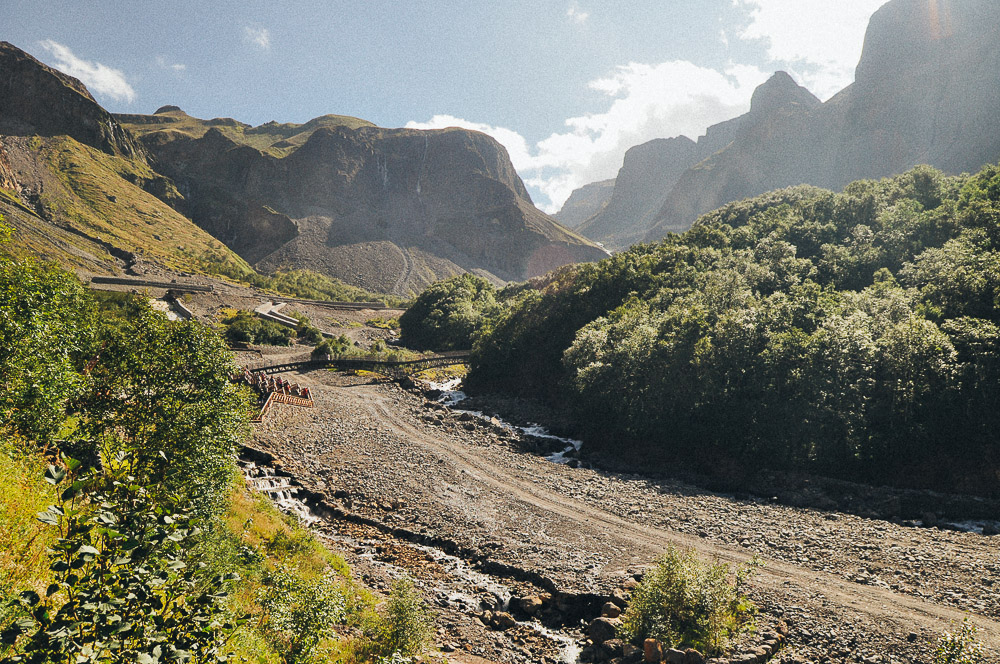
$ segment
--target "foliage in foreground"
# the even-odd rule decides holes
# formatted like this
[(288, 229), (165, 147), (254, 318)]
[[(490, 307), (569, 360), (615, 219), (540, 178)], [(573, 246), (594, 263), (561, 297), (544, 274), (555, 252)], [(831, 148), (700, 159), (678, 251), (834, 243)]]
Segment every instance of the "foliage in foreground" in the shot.
[(975, 638), (976, 630), (975, 626), (965, 619), (958, 633), (947, 632), (939, 639), (934, 657), (934, 664), (980, 664), (985, 661), (985, 653), (981, 644), (977, 643)]
[(43, 594), (27, 589), (17, 598), (25, 616), (16, 620), (0, 634), (0, 644), (13, 649), (15, 654), (0, 659), (1, 664), (56, 662), (96, 662), (153, 664), (157, 662), (213, 662), (226, 660), (224, 647), (237, 625), (224, 620), (222, 603), (227, 582), (238, 580), (237, 574), (204, 579), (191, 559), (190, 548), (199, 531), (199, 519), (190, 511), (190, 502), (163, 494), (163, 487), (137, 484), (130, 458), (119, 454), (103, 473), (77, 473), (80, 463), (69, 459), (66, 468), (50, 465), (46, 479), (54, 485), (65, 484), (58, 503), (39, 515), (39, 520), (58, 529), (59, 537), (49, 550), (51, 581)]
[[(0, 257), (0, 605), (0, 662), (18, 662), (222, 662), (230, 651), (238, 661), (272, 664), (324, 661), (363, 661), (366, 652), (400, 657), (395, 648), (409, 648), (414, 640), (396, 638), (396, 629), (374, 630), (372, 638), (342, 639), (332, 628), (378, 624), (372, 598), (350, 581), (347, 566), (262, 498), (250, 499), (240, 486), (234, 462), (236, 446), (247, 433), (248, 395), (227, 381), (234, 368), (221, 338), (212, 330), (190, 322), (170, 322), (139, 300), (122, 296), (95, 302), (71, 274), (35, 260)], [(50, 466), (46, 483), (37, 478), (57, 452), (79, 454), (94, 471), (75, 461)], [(253, 619), (233, 631), (247, 614)]]
[(671, 647), (682, 649), (692, 647), (708, 655), (723, 654), (730, 640), (742, 631), (752, 628), (756, 607), (745, 595), (745, 585), (752, 568), (747, 566), (733, 574), (727, 564), (702, 562), (690, 550), (683, 553), (671, 547), (646, 574), (642, 582), (633, 592), (630, 603), (623, 617), (623, 634), (628, 641), (641, 646), (644, 639), (653, 638)]

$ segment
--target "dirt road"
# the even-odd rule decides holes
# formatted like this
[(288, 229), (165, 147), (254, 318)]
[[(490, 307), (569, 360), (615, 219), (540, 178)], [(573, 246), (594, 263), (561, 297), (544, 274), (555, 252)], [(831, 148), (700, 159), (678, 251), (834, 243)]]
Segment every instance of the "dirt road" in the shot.
[(783, 656), (821, 661), (929, 661), (937, 636), (971, 616), (991, 662), (1000, 662), (1000, 566), (998, 538), (921, 528), (716, 494), (674, 482), (557, 465), (522, 450), (525, 443), (498, 426), (443, 410), (393, 385), (374, 384), (325, 372), (296, 375), (296, 381), (313, 386), (318, 408), (308, 411), (285, 409), (258, 432), (257, 444), (272, 451), (311, 489), (344, 495), (350, 508), (388, 524), (451, 538), (484, 557), (541, 574), (561, 589), (607, 594), (669, 546), (689, 547), (722, 561), (742, 562), (757, 554), (766, 564), (757, 577), (753, 595), (765, 612), (790, 623), (790, 647)]

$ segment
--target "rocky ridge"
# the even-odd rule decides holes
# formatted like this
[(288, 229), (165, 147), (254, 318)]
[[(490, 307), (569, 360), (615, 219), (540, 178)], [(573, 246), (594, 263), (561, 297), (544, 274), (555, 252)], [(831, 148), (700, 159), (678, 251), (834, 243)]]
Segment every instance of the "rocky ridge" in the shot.
[[(823, 104), (781, 71), (755, 91), (750, 113), (710, 128), (692, 153), (689, 145), (652, 142), (639, 146), (651, 154), (642, 160), (625, 160), (611, 204), (581, 226), (582, 233), (615, 249), (637, 241), (656, 241), (670, 232), (684, 231), (702, 214), (734, 201), (802, 183), (837, 190), (854, 180), (887, 177), (925, 163), (951, 174), (972, 172), (1000, 158), (1000, 138), (993, 129), (1000, 118), (1000, 52), (994, 29), (1000, 21), (1000, 5), (990, 0), (890, 0), (871, 17), (854, 82)], [(677, 172), (656, 162), (682, 160), (689, 151), (689, 161)], [(626, 195), (624, 183), (641, 183)]]
[[(283, 267), (307, 268), (368, 288), (405, 295), (446, 276), (478, 269), (501, 281), (526, 279), (567, 263), (601, 259), (606, 253), (536, 209), (502, 146), (486, 134), (456, 128), (427, 131), (378, 128), (366, 123), (317, 119), (295, 130), (266, 126), (252, 128), (222, 119), (200, 122), (172, 108), (152, 116), (122, 116), (142, 138), (158, 169), (174, 181), (183, 197), (170, 203), (250, 262), (267, 271)], [(378, 257), (369, 262), (353, 260), (355, 252)]]

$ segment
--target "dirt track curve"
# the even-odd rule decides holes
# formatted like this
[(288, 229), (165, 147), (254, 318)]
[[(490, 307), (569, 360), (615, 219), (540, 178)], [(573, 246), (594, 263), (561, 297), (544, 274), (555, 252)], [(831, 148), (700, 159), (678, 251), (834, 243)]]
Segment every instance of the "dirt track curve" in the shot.
[[(259, 441), (283, 457), (287, 466), (317, 490), (346, 489), (356, 508), (391, 523), (442, 534), (480, 549), (501, 561), (535, 571), (574, 591), (606, 592), (669, 546), (687, 547), (726, 562), (745, 562), (756, 552), (765, 563), (755, 582), (755, 597), (764, 609), (790, 621), (793, 639), (813, 646), (810, 655), (829, 651), (830, 661), (861, 661), (860, 652), (917, 662), (935, 638), (971, 614), (990, 662), (1000, 662), (1000, 625), (996, 600), (996, 538), (901, 527), (847, 516), (826, 515), (832, 534), (874, 554), (868, 569), (873, 578), (891, 573), (891, 550), (909, 551), (908, 560), (928, 560), (899, 592), (884, 585), (853, 582), (839, 559), (853, 554), (821, 547), (820, 538), (803, 535), (814, 520), (825, 518), (813, 510), (751, 505), (706, 492), (666, 491), (661, 487), (646, 497), (648, 485), (641, 478), (559, 466), (517, 449), (503, 432), (427, 406), (423, 400), (392, 385), (364, 384), (323, 371), (300, 375), (302, 383), (317, 385), (317, 409), (309, 413), (284, 411)], [(800, 564), (784, 555), (783, 533), (806, 542)], [(760, 531), (739, 536), (739, 545), (732, 544), (734, 532), (747, 533), (745, 512), (751, 508), (760, 511)], [(955, 568), (930, 562), (935, 551), (952, 558), (960, 551), (971, 560), (954, 562)], [(964, 591), (969, 582), (959, 568), (980, 581), (983, 587)], [(922, 598), (920, 588), (958, 587)], [(688, 527), (699, 519), (716, 527)], [(887, 562), (877, 562), (881, 541)], [(834, 571), (819, 569), (828, 557)], [(810, 540), (820, 555), (809, 554)]]

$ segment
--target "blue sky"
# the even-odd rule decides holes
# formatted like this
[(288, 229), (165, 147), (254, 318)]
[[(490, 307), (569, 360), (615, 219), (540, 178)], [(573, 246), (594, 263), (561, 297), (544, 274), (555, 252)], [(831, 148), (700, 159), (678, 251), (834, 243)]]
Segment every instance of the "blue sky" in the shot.
[(653, 138), (683, 134), (695, 139), (708, 126), (746, 111), (754, 87), (781, 68), (824, 100), (852, 81), (868, 18), (885, 0), (628, 0), (382, 1), (311, 0), (285, 1), (176, 0), (169, 3), (115, 0), (6, 0), (0, 36), (54, 67), (81, 78), (102, 105), (114, 112), (151, 113), (161, 105), (176, 104), (195, 117), (232, 117), (254, 125), (269, 121), (302, 122), (326, 113), (353, 115), (387, 127), (465, 126), (489, 132), (504, 143), (539, 207), (553, 212), (576, 186), (616, 175), (626, 148)]

